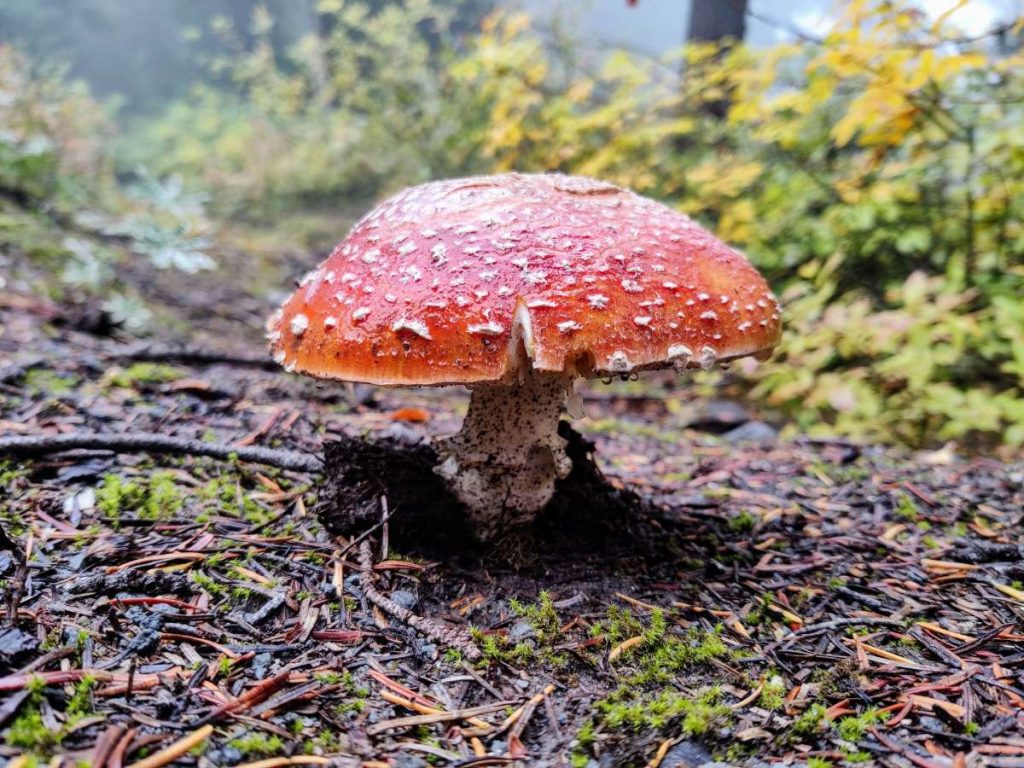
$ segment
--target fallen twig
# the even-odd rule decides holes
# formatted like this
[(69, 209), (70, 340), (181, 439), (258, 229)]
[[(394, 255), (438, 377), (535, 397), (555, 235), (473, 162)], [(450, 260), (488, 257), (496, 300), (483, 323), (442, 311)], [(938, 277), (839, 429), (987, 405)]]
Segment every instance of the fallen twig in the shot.
[(372, 553), (369, 542), (364, 541), (359, 545), (360, 577), (360, 585), (367, 599), (382, 610), (433, 640), (449, 647), (455, 648), (471, 661), (481, 658), (481, 653), (468, 636), (458, 628), (447, 626), (415, 614), (410, 610), (399, 605), (379, 592), (373, 584), (373, 572)]
[(851, 626), (885, 626), (906, 627), (906, 620), (882, 617), (852, 617), (832, 620), (802, 627), (783, 638), (781, 642), (785, 643), (798, 637), (804, 637)]
[(286, 670), (271, 678), (264, 680), (237, 698), (220, 705), (196, 723), (205, 725), (216, 721), (225, 716), (244, 711), (268, 699), (288, 683), (292, 672)]
[(198, 439), (180, 438), (153, 433), (115, 434), (80, 432), (67, 434), (0, 438), (0, 458), (28, 458), (78, 449), (103, 450), (125, 453), (133, 452), (201, 456), (220, 459), (233, 459), (272, 466), (282, 469), (317, 473), (323, 468), (320, 458), (304, 453), (251, 446), (238, 446), (206, 442)]
[(205, 725), (192, 733), (176, 741), (167, 747), (147, 757), (132, 764), (129, 768), (159, 768), (172, 762), (203, 742), (213, 733), (213, 726)]
[(376, 735), (391, 730), (435, 723), (469, 719), (480, 715), (493, 713), (507, 708), (512, 702), (506, 701), (500, 701), (489, 704), (471, 708), (438, 712), (392, 719), (383, 721), (367, 726), (366, 731), (367, 735)]
[(299, 765), (326, 765), (331, 762), (330, 758), (313, 755), (301, 755), (292, 757), (283, 757), (269, 758), (248, 763), (240, 764), (235, 768), (280, 768), (284, 766)]
[(221, 364), (243, 367), (249, 367), (272, 371), (282, 371), (281, 366), (273, 361), (268, 354), (245, 355), (224, 353), (213, 350), (184, 345), (144, 344), (113, 352), (110, 357), (115, 360), (206, 365)]

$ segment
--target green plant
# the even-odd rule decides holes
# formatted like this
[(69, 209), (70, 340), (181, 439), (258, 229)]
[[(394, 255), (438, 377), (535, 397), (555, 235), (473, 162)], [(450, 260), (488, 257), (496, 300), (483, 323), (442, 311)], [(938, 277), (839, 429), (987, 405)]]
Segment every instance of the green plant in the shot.
[[(1024, 445), (1024, 311), (1022, 307), (1024, 236), (1024, 154), (1019, 126), (1024, 82), (1021, 52), (1003, 54), (985, 40), (957, 42), (956, 13), (924, 25), (908, 1), (859, 0), (847, 4), (834, 29), (819, 42), (779, 46), (766, 52), (695, 44), (683, 51), (683, 86), (664, 76), (664, 64), (617, 52), (599, 71), (582, 71), (568, 51), (549, 51), (522, 16), (494, 17), (453, 72), (471, 87), (491, 116), (481, 151), (499, 169), (562, 170), (606, 177), (668, 201), (712, 226), (720, 235), (742, 247), (781, 289), (787, 329), (775, 360), (725, 381), (737, 392), (747, 391), (793, 419), (796, 429), (925, 446), (953, 439), (983, 444)], [(729, 94), (728, 115), (720, 120), (706, 106)], [(699, 376), (710, 387), (722, 384), (720, 376)]]
[[(476, 141), (465, 134), (466, 124), (478, 121), (468, 109), (468, 93), (456, 87), (445, 68), (457, 41), (454, 9), (461, 3), (414, 0), (377, 4), (355, 0), (320, 0), (315, 7), (321, 32), (306, 36), (280, 56), (270, 40), (275, 20), (262, 6), (255, 10), (247, 30), (235, 30), (226, 19), (216, 19), (211, 31), (220, 51), (209, 59), (210, 82), (198, 84), (189, 98), (173, 103), (159, 120), (150, 123), (125, 145), (126, 163), (143, 162), (159, 172), (182, 172), (211, 192), (219, 212), (246, 215), (355, 199), (370, 199), (397, 187), (470, 169)], [(242, 43), (243, 31), (252, 42)]]
[(74, 687), (71, 697), (65, 703), (60, 726), (55, 730), (44, 722), (41, 709), (45, 693), (45, 685), (42, 678), (35, 678), (26, 686), (30, 696), (21, 705), (19, 713), (4, 732), (4, 741), (8, 746), (24, 750), (35, 757), (46, 757), (53, 753), (79, 722), (93, 711), (92, 690), (95, 684), (95, 679), (85, 675)]
[(884, 719), (884, 714), (872, 707), (857, 715), (840, 718), (834, 725), (840, 738), (846, 741), (855, 743), (863, 738), (869, 728)]
[(695, 695), (679, 689), (678, 676), (716, 659), (728, 657), (729, 651), (721, 637), (721, 629), (705, 630), (693, 627), (679, 633), (662, 610), (653, 610), (646, 622), (614, 604), (609, 607), (607, 618), (593, 626), (592, 634), (605, 636), (613, 648), (636, 638), (641, 640), (617, 657), (615, 668), (619, 675), (618, 684), (608, 695), (594, 703), (595, 717), (578, 733), (576, 754), (582, 754), (593, 741), (596, 729), (641, 732), (677, 726), (685, 734), (696, 736), (706, 733), (715, 722), (727, 720), (730, 710), (721, 700), (721, 691), (717, 686), (706, 687)]
[(174, 381), (182, 376), (181, 370), (172, 366), (155, 363), (144, 362), (134, 364), (124, 369), (113, 369), (106, 378), (110, 385), (125, 388), (136, 387), (141, 384), (159, 384)]
[(547, 591), (541, 591), (538, 596), (537, 604), (532, 605), (523, 603), (515, 599), (510, 600), (510, 608), (515, 614), (529, 622), (539, 643), (548, 644), (561, 637), (561, 623), (551, 597)]
[(285, 743), (281, 736), (274, 734), (269, 735), (261, 732), (252, 731), (228, 740), (227, 745), (238, 749), (244, 756), (263, 757), (279, 754), (285, 748)]
[(209, 244), (202, 235), (207, 226), (201, 205), (184, 206), (182, 195), (168, 194), (177, 188), (173, 181), (156, 181), (137, 169), (137, 183), (123, 188), (115, 177), (109, 151), (109, 137), (114, 131), (111, 111), (95, 101), (81, 82), (67, 82), (63, 69), (33, 61), (9, 45), (0, 45), (0, 91), (6, 95), (0, 108), (0, 247), (16, 257), (17, 275), (27, 265), (33, 265), (46, 279), (30, 269), (25, 274), (41, 291), (58, 298), (88, 294), (99, 297), (106, 312), (129, 329), (141, 329), (151, 314), (134, 290), (120, 280), (119, 269), (137, 257), (148, 259), (156, 268), (189, 271), (214, 268), (213, 260), (202, 250)]
[(104, 477), (96, 492), (96, 506), (103, 515), (115, 521), (125, 512), (134, 512), (140, 519), (153, 520), (160, 520), (172, 518), (181, 510), (184, 503), (184, 494), (179, 490), (175, 473), (165, 470), (155, 470), (136, 480), (127, 481), (118, 475), (109, 474)]
[(812, 740), (819, 735), (824, 728), (826, 711), (825, 705), (819, 703), (813, 703), (794, 720), (789, 730), (789, 740), (797, 744), (802, 740)]
[[(454, 23), (457, 0), (320, 0), (317, 31), (283, 52), (273, 46), (274, 18), (258, 8), (245, 31), (219, 20), (203, 42), (210, 74), (190, 94), (125, 138), (122, 164), (184, 174), (184, 183), (149, 195), (165, 208), (167, 200), (193, 200), (187, 190), (205, 190), (219, 213), (261, 222), (269, 215), (327, 206), (336, 211), (363, 210), (370, 199), (426, 178), (479, 172), (555, 170), (604, 177), (666, 202), (691, 215), (743, 250), (770, 279), (784, 302), (785, 335), (773, 361), (737, 364), (729, 375), (697, 374), (702, 389), (752, 397), (788, 421), (790, 432), (826, 433), (924, 447), (955, 441), (974, 447), (1024, 446), (1024, 156), (1024, 49), (962, 34), (956, 20), (971, 12), (971, 1), (926, 24), (910, 0), (857, 0), (844, 4), (833, 28), (820, 39), (762, 49), (695, 44), (658, 60), (620, 50), (598, 59), (581, 54), (570, 36), (545, 36), (524, 13), (494, 13), (469, 36)], [(82, 280), (100, 274), (111, 258), (97, 242), (57, 242), (18, 219), (19, 236), (33, 252), (71, 254)], [(185, 228), (176, 247), (187, 264), (201, 234)], [(619, 419), (593, 428), (650, 430)], [(133, 235), (141, 253), (158, 238)]]

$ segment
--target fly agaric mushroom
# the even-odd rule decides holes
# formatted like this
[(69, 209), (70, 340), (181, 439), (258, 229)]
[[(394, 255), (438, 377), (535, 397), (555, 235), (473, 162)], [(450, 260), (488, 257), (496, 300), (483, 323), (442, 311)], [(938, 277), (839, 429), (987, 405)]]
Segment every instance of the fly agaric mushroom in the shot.
[(308, 274), (267, 324), (273, 358), (287, 369), (316, 377), (386, 385), (467, 385), (471, 391), (470, 407), (460, 432), (439, 442), (437, 471), (465, 506), (479, 537), (487, 540), (503, 529), (532, 520), (552, 497), (556, 482), (572, 468), (556, 426), (577, 378), (628, 376), (643, 370), (703, 368), (745, 356), (767, 357), (780, 337), (779, 305), (761, 276), (745, 258), (680, 213), (611, 184), (573, 176), (508, 174), (427, 183), (401, 192), (372, 209), (318, 268)]

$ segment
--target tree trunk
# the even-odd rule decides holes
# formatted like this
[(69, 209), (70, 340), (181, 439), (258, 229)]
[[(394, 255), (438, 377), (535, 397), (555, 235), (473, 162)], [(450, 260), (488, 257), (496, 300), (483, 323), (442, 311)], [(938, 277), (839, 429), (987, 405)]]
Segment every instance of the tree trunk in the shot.
[(687, 38), (691, 41), (717, 42), (729, 38), (738, 41), (743, 39), (745, 31), (745, 18), (747, 7), (747, 0), (691, 0), (691, 9)]
[[(708, 42), (720, 44), (722, 51), (726, 50), (730, 43), (743, 41), (745, 29), (745, 16), (747, 8), (747, 0), (691, 0), (691, 10), (687, 37), (689, 42)], [(728, 112), (731, 100), (727, 96), (721, 99), (706, 102), (703, 109), (710, 115), (719, 119), (724, 118)]]

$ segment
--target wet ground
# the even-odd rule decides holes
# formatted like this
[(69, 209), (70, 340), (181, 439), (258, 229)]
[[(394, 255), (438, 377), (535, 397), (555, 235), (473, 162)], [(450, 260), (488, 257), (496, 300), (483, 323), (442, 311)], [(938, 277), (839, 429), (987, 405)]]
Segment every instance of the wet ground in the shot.
[[(64, 764), (234, 765), (281, 757), (285, 764), (376, 766), (577, 765), (696, 766), (715, 760), (731, 764), (1024, 765), (1024, 466), (942, 452), (914, 455), (842, 442), (784, 441), (736, 404), (692, 402), (675, 380), (655, 379), (646, 388), (597, 385), (586, 393), (587, 417), (572, 425), (590, 442), (608, 487), (569, 497), (521, 540), (486, 549), (465, 540), (455, 519), (417, 534), (417, 508), (408, 504), (368, 535), (374, 567), (364, 571), (358, 544), (328, 532), (317, 518), (330, 483), (321, 475), (236, 460), (89, 450), (8, 461), (0, 448), (0, 573), (6, 597), (0, 648), (0, 757), (63, 756)], [(317, 456), (329, 440), (389, 440), (391, 450), (455, 430), (466, 399), (458, 390), (389, 390), (321, 385), (263, 367), (258, 327), (266, 303), (252, 298), (215, 305), (194, 299), (182, 314), (193, 329), (168, 363), (78, 314), (18, 290), (17, 283), (0, 292), (0, 438), (92, 432), (166, 435), (223, 445), (286, 449)], [(481, 658), (418, 632), (368, 600), (372, 591), (471, 642)], [(179, 287), (158, 281), (168, 307)]]

